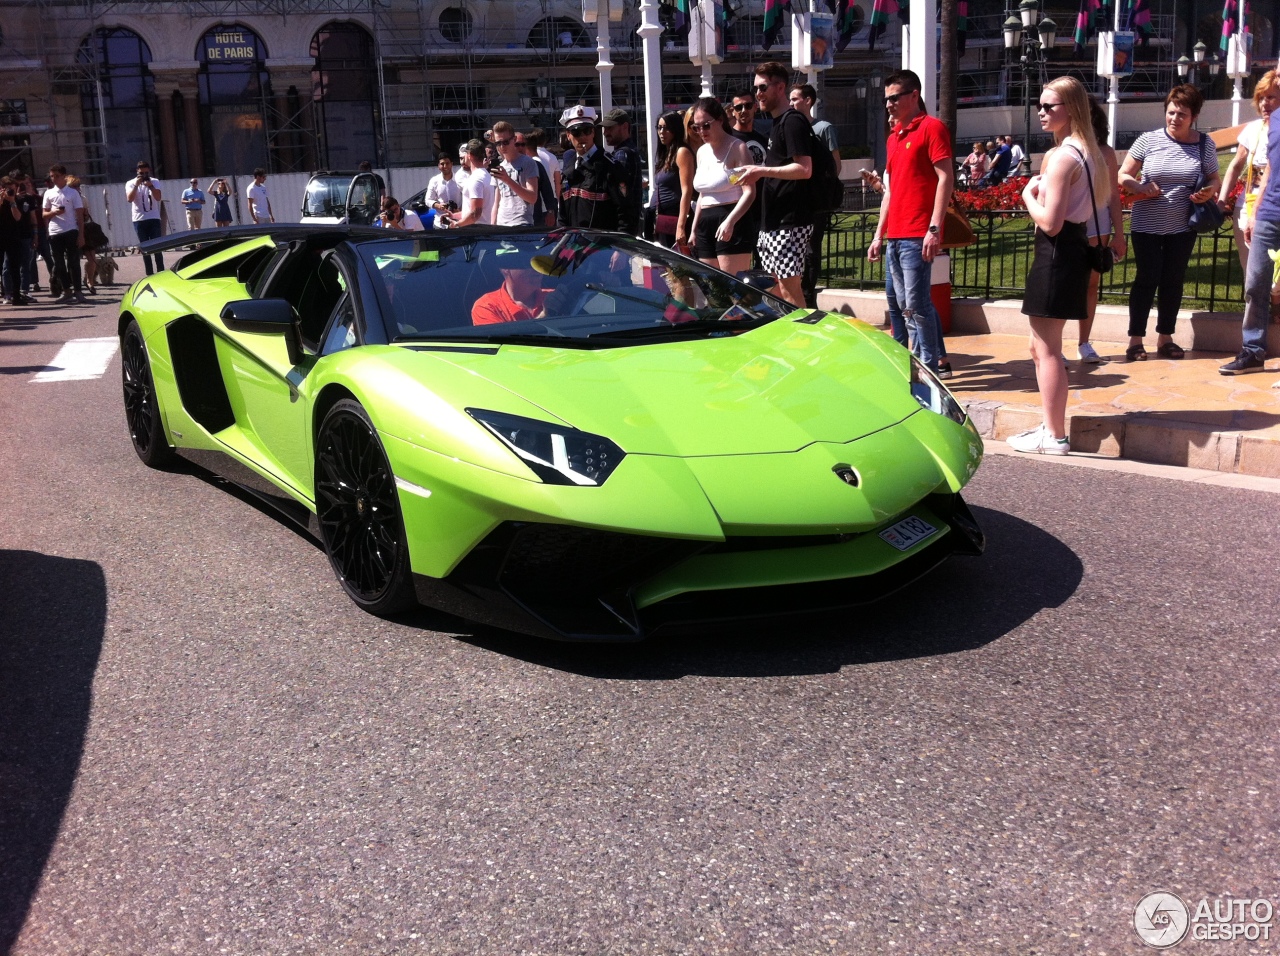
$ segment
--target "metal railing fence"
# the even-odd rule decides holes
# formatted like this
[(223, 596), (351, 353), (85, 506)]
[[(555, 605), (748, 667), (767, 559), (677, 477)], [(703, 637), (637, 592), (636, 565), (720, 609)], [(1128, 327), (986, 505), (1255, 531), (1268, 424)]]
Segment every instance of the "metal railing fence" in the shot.
[[(950, 250), (953, 296), (991, 299), (1022, 299), (1033, 254), (1034, 228), (1025, 209), (972, 214), (968, 217), (978, 240), (973, 246)], [(1218, 231), (1199, 236), (1187, 270), (1183, 298), (1183, 308), (1205, 311), (1235, 311), (1243, 308), (1243, 275), (1229, 218)], [(878, 211), (834, 213), (825, 239), (821, 284), (831, 288), (882, 289), (884, 281), (883, 263), (871, 263), (865, 258), (878, 218)], [(1110, 304), (1126, 304), (1136, 269), (1132, 248), (1101, 281), (1100, 301)]]

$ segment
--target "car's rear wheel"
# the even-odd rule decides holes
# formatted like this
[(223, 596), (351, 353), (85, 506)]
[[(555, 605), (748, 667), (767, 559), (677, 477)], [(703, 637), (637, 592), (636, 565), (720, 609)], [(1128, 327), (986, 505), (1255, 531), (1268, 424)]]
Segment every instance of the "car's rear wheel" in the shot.
[(336, 575), (349, 596), (364, 610), (382, 616), (398, 613), (414, 603), (408, 551), (395, 480), (375, 428), (360, 403), (347, 399), (338, 401), (325, 415), (317, 436), (315, 474), (317, 514), (322, 541)]
[(150, 467), (159, 468), (171, 463), (175, 455), (167, 440), (162, 423), (147, 351), (140, 329), (136, 321), (130, 321), (122, 340), (122, 378), (124, 407), (132, 444), (140, 460)]

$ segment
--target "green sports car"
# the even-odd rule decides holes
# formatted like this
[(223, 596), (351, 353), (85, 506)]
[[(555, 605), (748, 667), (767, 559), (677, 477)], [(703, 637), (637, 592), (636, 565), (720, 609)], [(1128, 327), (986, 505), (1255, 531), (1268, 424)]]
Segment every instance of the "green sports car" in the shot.
[(768, 278), (751, 272), (734, 277), (644, 241), (590, 230), (467, 230), (406, 233), (355, 226), (261, 226), (175, 235), (147, 244), (146, 252), (197, 245), (170, 270), (135, 282), (120, 309), (125, 413), (141, 461), (160, 468), (179, 454), (238, 483), (313, 532), (350, 598), (374, 615), (398, 614), (416, 601), (474, 621), (561, 640), (637, 640), (665, 628), (841, 608), (881, 598), (956, 553), (981, 554), (984, 537), (959, 494), (982, 459), (979, 434), (945, 387), (887, 335), (850, 317), (791, 307), (761, 290)]

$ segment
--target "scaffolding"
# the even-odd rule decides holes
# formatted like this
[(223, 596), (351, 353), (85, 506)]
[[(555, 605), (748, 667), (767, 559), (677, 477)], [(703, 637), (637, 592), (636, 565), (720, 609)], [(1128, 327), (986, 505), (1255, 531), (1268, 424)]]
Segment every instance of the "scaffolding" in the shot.
[[(17, 168), (33, 173), (35, 153), (52, 157), (84, 157), (82, 180), (95, 182), (104, 166), (106, 143), (102, 87), (97, 57), (83, 54), (79, 38), (94, 28), (91, 4), (55, 3), (51, 0), (25, 0), (9, 4), (8, 26), (4, 56), (0, 58), (0, 83), (6, 103), (23, 103), (20, 111), (15, 107), (8, 113), (12, 121), (0, 128), (5, 143), (0, 148), (0, 171)], [(93, 98), (98, 123), (87, 124), (83, 103), (86, 92)], [(49, 30), (49, 23), (68, 24), (69, 29)]]

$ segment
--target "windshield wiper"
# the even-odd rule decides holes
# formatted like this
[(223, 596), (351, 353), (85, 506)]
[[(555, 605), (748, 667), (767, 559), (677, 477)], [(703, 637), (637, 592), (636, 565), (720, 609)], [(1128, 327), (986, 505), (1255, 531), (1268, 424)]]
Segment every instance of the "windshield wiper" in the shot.
[(590, 337), (594, 339), (613, 339), (660, 338), (694, 334), (719, 333), (725, 337), (759, 327), (774, 319), (762, 318), (757, 321), (737, 321), (729, 323), (718, 320), (701, 320), (655, 326), (649, 326), (596, 333)]
[(437, 342), (456, 344), (525, 345), (548, 348), (554, 347), (595, 349), (601, 347), (600, 342), (581, 337), (528, 334), (518, 334), (502, 335), (496, 334), (455, 336), (423, 334), (414, 336), (398, 336), (393, 343), (406, 345)]

